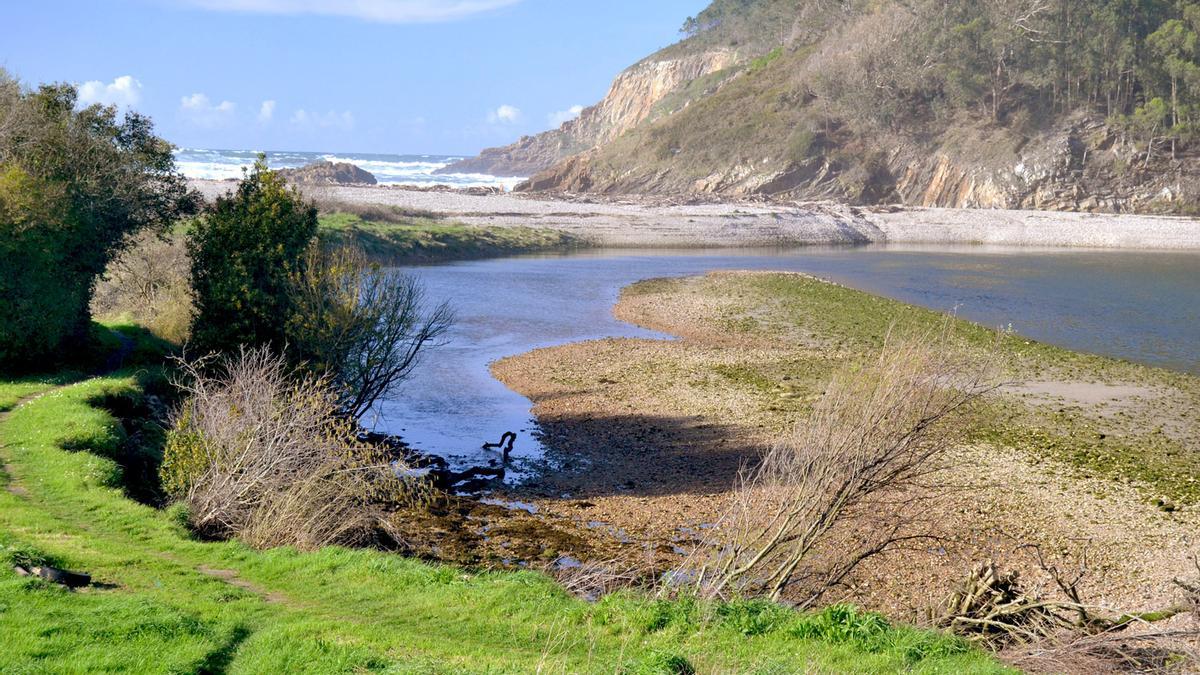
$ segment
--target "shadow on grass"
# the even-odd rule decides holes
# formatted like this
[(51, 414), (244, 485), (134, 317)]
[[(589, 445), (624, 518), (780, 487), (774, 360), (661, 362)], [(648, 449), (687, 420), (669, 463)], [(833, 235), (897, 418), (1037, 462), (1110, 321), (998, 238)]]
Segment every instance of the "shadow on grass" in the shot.
[(131, 499), (157, 508), (165, 505), (168, 500), (159, 475), (166, 439), (168, 409), (173, 393), (161, 369), (151, 369), (138, 372), (135, 376), (138, 381), (138, 388), (108, 392), (88, 400), (89, 405), (107, 411), (118, 421), (121, 431), (116, 442), (104, 442), (98, 447), (86, 440), (68, 449), (90, 451), (113, 459), (122, 469), (121, 486)]
[(198, 666), (196, 672), (202, 675), (216, 675), (227, 672), (239, 648), (251, 634), (250, 630), (241, 624), (233, 628), (227, 640), (217, 649), (207, 655)]

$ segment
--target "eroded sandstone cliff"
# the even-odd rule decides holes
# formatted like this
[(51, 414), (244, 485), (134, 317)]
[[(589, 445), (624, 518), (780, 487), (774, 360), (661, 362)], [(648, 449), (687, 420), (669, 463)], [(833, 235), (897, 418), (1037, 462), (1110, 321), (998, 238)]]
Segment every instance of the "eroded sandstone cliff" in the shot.
[[(559, 128), (533, 136), (525, 136), (509, 146), (485, 149), (479, 156), (460, 161), (442, 169), (438, 173), (481, 173), (502, 176), (529, 176), (552, 167), (561, 160), (609, 141), (649, 118), (665, 99), (699, 78), (734, 66), (739, 58), (738, 50), (721, 48), (669, 57), (651, 57), (631, 67), (617, 76), (603, 100), (583, 110), (577, 118), (566, 122)], [(686, 96), (672, 102), (676, 106), (687, 105)]]

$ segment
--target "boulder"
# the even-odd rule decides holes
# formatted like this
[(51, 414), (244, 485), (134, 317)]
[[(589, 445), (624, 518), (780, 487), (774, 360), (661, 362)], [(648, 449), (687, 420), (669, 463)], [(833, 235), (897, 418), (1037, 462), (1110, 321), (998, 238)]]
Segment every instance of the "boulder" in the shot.
[(355, 165), (348, 163), (324, 161), (319, 161), (300, 168), (279, 170), (279, 174), (291, 183), (301, 185), (376, 185), (378, 181), (372, 174)]

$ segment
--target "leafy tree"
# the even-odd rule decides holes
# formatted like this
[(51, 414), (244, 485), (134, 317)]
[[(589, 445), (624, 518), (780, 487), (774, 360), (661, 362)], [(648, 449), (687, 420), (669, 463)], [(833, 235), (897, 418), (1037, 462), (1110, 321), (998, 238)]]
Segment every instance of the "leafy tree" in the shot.
[(371, 265), (359, 251), (348, 249), (327, 250), (317, 238), (317, 210), (260, 159), (233, 193), (220, 198), (192, 232), (187, 243), (192, 256), (192, 280), (196, 309), (192, 330), (193, 343), (203, 352), (234, 352), (244, 348), (267, 347), (287, 360), (291, 366), (332, 386), (342, 414), (358, 419), (380, 398), (389, 395), (411, 373), (424, 349), (437, 342), (451, 324), (451, 313), (443, 303), (427, 311), (422, 289), (415, 279)]
[(132, 112), (119, 118), (115, 108), (96, 105), (77, 109), (77, 92), (72, 85), (45, 85), (31, 91), (0, 70), (0, 298), (0, 368), (32, 367), (80, 346), (88, 334), (90, 319), (88, 304), (96, 279), (139, 231), (164, 227), (197, 209), (198, 198), (175, 168), (171, 145), (154, 135), (151, 120)]
[(290, 288), (292, 276), (303, 272), (306, 253), (317, 232), (317, 210), (265, 164), (261, 157), (234, 192), (218, 198), (207, 214), (195, 226), (189, 237), (188, 246), (192, 261), (192, 283), (196, 309), (192, 329), (192, 342), (203, 351), (226, 352), (242, 346), (270, 345), (281, 351), (287, 343), (285, 326), (293, 311)]
[[(1186, 7), (1183, 19), (1170, 19), (1146, 39), (1151, 51), (1159, 57), (1159, 66), (1170, 80), (1170, 94), (1171, 126), (1174, 136), (1184, 130), (1181, 123), (1181, 111), (1188, 110), (1186, 98), (1200, 98), (1200, 36), (1197, 32), (1200, 27), (1200, 7)], [(1174, 139), (1171, 150), (1174, 155)]]

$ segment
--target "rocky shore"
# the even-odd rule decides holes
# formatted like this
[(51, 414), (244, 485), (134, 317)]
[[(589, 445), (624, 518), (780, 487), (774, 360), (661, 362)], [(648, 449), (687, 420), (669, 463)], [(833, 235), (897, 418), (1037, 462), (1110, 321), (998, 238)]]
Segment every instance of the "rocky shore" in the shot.
[[(468, 225), (540, 227), (563, 231), (603, 247), (736, 247), (857, 244), (984, 244), (1020, 246), (1200, 250), (1200, 219), (1181, 217), (1067, 212), (891, 207), (866, 209), (828, 202), (776, 203), (757, 201), (708, 202), (657, 197), (600, 198), (595, 196), (550, 198), (543, 195), (467, 194), (460, 191), (430, 191), (381, 186), (313, 186), (305, 189), (312, 196), (340, 202), (391, 206), (438, 214)], [(191, 183), (209, 198), (232, 188), (229, 182), (196, 180)]]

